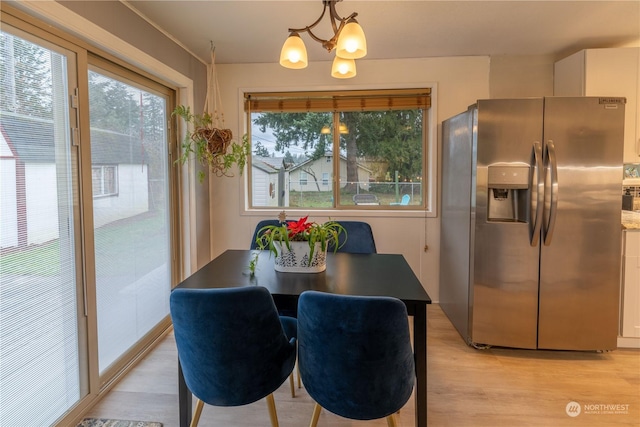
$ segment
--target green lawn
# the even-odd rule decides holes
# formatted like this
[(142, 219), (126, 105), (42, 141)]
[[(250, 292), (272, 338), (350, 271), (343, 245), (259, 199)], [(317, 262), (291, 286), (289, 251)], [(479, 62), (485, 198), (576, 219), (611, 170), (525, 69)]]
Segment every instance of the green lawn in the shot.
[(56, 276), (60, 274), (60, 264), (61, 266), (59, 241), (56, 240), (40, 245), (30, 247), (25, 249), (13, 251), (3, 254), (0, 258), (0, 274), (24, 275), (35, 274), (42, 276)]
[(95, 234), (96, 260), (97, 275), (102, 276), (140, 274), (151, 270), (168, 261), (168, 232), (165, 218), (162, 212), (157, 213), (147, 213), (106, 225), (97, 229)]
[[(96, 264), (99, 275), (119, 275), (145, 272), (150, 271), (166, 262), (168, 258), (168, 248), (166, 219), (161, 211), (154, 213), (147, 213), (106, 225), (95, 230)], [(57, 239), (40, 245), (36, 245), (3, 254), (0, 261), (0, 270), (2, 274), (54, 276), (59, 274), (61, 265), (69, 267), (61, 254), (59, 240)]]

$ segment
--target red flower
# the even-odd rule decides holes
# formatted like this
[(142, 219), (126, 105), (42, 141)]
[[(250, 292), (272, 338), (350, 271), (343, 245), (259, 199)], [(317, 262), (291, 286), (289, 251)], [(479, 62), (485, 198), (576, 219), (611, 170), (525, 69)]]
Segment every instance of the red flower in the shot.
[(300, 234), (303, 234), (312, 227), (312, 223), (307, 223), (308, 215), (307, 217), (302, 218), (297, 221), (292, 221), (287, 223), (288, 236), (290, 240), (291, 239)]

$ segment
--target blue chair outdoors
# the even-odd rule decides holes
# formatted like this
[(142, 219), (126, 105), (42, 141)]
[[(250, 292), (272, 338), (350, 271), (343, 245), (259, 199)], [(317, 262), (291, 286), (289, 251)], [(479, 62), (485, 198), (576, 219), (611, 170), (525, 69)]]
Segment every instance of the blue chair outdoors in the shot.
[(372, 420), (386, 417), (389, 426), (396, 426), (395, 413), (403, 407), (411, 395), (415, 379), (414, 355), (411, 346), (406, 307), (399, 299), (388, 297), (349, 296), (309, 291), (300, 294), (298, 309), (298, 359), (302, 379), (309, 394), (316, 403), (310, 426), (316, 426), (322, 408), (343, 417), (358, 420)]
[[(338, 252), (361, 254), (367, 254), (376, 253), (376, 246), (371, 227), (368, 223), (359, 221), (336, 221), (346, 229), (346, 236), (343, 234), (339, 237)], [(333, 251), (333, 246), (329, 246), (329, 251)]]
[(408, 205), (410, 201), (410, 195), (408, 194), (404, 194), (400, 202), (393, 202), (389, 204), (391, 205)]
[(296, 320), (291, 318), (280, 320), (270, 292), (265, 287), (245, 287), (239, 288), (205, 289), (174, 289), (170, 296), (170, 308), (178, 354), (186, 384), (197, 400), (191, 427), (197, 426), (204, 404), (216, 406), (239, 406), (249, 404), (266, 397), (272, 426), (278, 425), (273, 392), (291, 375), (296, 358), (296, 338), (285, 335), (284, 326), (291, 335), (296, 334)]

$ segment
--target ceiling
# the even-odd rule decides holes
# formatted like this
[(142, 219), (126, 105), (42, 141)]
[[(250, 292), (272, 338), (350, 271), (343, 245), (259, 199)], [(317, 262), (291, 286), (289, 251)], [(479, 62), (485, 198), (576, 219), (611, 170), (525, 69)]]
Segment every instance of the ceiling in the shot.
[[(617, 47), (640, 41), (640, 0), (620, 1), (455, 1), (445, 0), (377, 1), (343, 0), (336, 5), (337, 14), (344, 17), (355, 11), (367, 37), (368, 59), (485, 55), (553, 55), (559, 58), (584, 48)], [(211, 41), (215, 45), (216, 63), (277, 63), (282, 44), (288, 35), (288, 28), (300, 28), (311, 24), (320, 16), (323, 6), (321, 0), (269, 1), (265, 0), (155, 1), (120, 0), (172, 37), (205, 62), (209, 62)], [(332, 60), (332, 56), (306, 34), (302, 34), (311, 61)], [(325, 39), (332, 35), (329, 20), (326, 16), (317, 27), (316, 35)]]

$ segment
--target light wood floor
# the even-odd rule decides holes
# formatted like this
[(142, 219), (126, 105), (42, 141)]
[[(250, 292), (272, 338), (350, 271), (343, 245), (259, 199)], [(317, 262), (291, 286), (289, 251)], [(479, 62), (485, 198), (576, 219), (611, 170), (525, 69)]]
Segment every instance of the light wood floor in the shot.
[[(438, 306), (434, 305), (428, 308), (428, 424), (435, 427), (552, 426), (640, 426), (640, 350), (621, 349), (607, 353), (591, 353), (500, 349), (476, 350), (466, 345)], [(172, 334), (157, 347), (86, 416), (163, 422), (164, 427), (178, 427), (177, 378), (177, 357)], [(262, 400), (251, 405), (235, 408), (221, 408), (205, 406), (199, 426), (204, 427), (260, 427), (269, 425), (266, 402)], [(297, 390), (297, 397), (291, 398), (287, 381), (275, 394), (280, 427), (302, 427), (308, 425), (313, 410), (313, 402), (303, 388)], [(346, 420), (323, 411), (318, 425), (335, 427), (386, 426), (385, 420), (364, 422)], [(413, 397), (399, 415), (399, 425), (403, 427), (415, 426)], [(580, 404), (582, 413), (574, 418), (567, 415), (566, 406), (573, 401)], [(624, 413), (603, 413), (610, 410), (603, 405), (617, 405)]]

